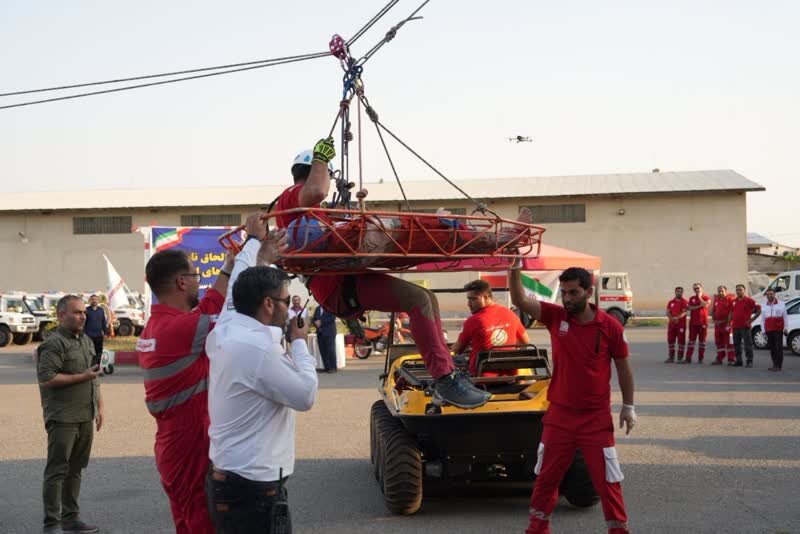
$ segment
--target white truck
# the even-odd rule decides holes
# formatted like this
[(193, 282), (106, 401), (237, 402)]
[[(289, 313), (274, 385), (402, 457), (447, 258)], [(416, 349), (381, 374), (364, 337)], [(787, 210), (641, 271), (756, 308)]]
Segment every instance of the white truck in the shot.
[(627, 323), (629, 319), (634, 316), (633, 305), (633, 295), (628, 274), (623, 272), (608, 272), (600, 274), (599, 295), (599, 304), (600, 308), (616, 319), (623, 325)]
[(9, 293), (0, 293), (0, 347), (4, 347), (8, 345), (13, 341), (16, 345), (25, 345), (31, 341), (36, 328), (36, 323), (33, 315), (27, 312), (27, 308), (24, 302), (21, 294)]
[(33, 295), (23, 294), (21, 296), (27, 310), (35, 319), (35, 330), (33, 336), (34, 341), (41, 341), (53, 333), (58, 324), (56, 314), (45, 308), (40, 299)]

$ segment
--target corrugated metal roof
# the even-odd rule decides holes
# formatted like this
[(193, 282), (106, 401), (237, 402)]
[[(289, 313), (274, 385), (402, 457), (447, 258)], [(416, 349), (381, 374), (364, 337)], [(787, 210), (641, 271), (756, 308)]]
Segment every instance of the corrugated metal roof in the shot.
[(747, 245), (770, 245), (775, 244), (775, 242), (759, 233), (751, 232), (747, 232)]
[[(764, 191), (764, 187), (731, 170), (708, 170), (701, 171), (586, 175), (541, 177), (493, 178), (456, 181), (459, 186), (476, 199), (528, 198), (594, 196), (713, 191)], [(168, 188), (128, 190), (59, 191), (6, 193), (0, 196), (0, 211), (65, 210), (158, 207), (248, 206), (269, 204), (288, 184), (284, 185), (214, 188)], [(403, 185), (409, 200), (452, 200), (464, 197), (444, 180), (404, 181)], [(375, 202), (402, 200), (397, 183), (388, 181), (365, 184), (369, 191), (368, 200)]]

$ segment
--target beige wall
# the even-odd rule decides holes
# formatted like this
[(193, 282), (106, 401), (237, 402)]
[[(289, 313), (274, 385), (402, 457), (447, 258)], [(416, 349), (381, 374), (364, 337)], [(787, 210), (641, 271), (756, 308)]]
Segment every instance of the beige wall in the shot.
[[(105, 262), (101, 254), (106, 254), (114, 266), (133, 291), (144, 291), (144, 238), (141, 233), (90, 235), (73, 235), (73, 216), (131, 215), (133, 226), (159, 225), (164, 226), (178, 226), (181, 214), (222, 213), (246, 213), (247, 209), (240, 207), (222, 209), (191, 208), (176, 210), (120, 210), (57, 212), (49, 215), (0, 213), (0, 257), (7, 258), (0, 281), (0, 290), (43, 291), (53, 290), (74, 291), (87, 291), (103, 290), (107, 279)], [(18, 232), (23, 232), (29, 241), (24, 244)]]
[[(494, 201), (489, 205), (502, 216), (514, 218), (520, 205), (537, 204), (586, 203), (586, 223), (549, 224), (543, 238), (546, 243), (601, 256), (604, 270), (629, 272), (635, 295), (635, 308), (640, 312), (662, 310), (675, 285), (689, 286), (699, 280), (708, 290), (721, 283), (731, 287), (736, 283), (746, 282), (746, 199), (743, 193), (688, 194), (561, 199)], [(7, 260), (0, 283), (0, 289), (33, 291), (50, 290), (93, 290), (103, 288), (106, 282), (105, 266), (101, 254), (106, 253), (132, 290), (142, 290), (144, 285), (143, 238), (140, 233), (108, 235), (72, 235), (72, 216), (132, 214), (134, 225), (179, 225), (181, 214), (212, 213), (246, 213), (255, 208), (214, 208), (86, 212), (58, 212), (52, 215), (30, 214), (0, 214), (0, 254)], [(461, 286), (472, 277), (467, 272), (444, 275), (407, 275), (412, 279), (428, 278), (432, 287)], [(466, 311), (463, 295), (441, 298), (443, 312)], [(424, 201), (412, 203), (416, 208), (463, 207), (472, 210), (468, 202)], [(396, 209), (396, 205), (374, 203), (373, 209)], [(30, 242), (23, 244), (17, 232), (24, 232)]]
[[(538, 204), (586, 203), (586, 223), (547, 224), (543, 239), (546, 243), (603, 257), (602, 270), (629, 272), (633, 287), (635, 309), (641, 312), (662, 310), (672, 295), (675, 286), (681, 285), (688, 289), (697, 280), (709, 291), (722, 283), (731, 288), (737, 283), (746, 283), (747, 264), (746, 245), (746, 198), (744, 193), (726, 193), (627, 196), (616, 198), (612, 197), (508, 201), (493, 203), (489, 206), (501, 216), (515, 218), (520, 205)], [(448, 207), (468, 207), (468, 214), (472, 208), (466, 203), (427, 202), (414, 202), (413, 207), (426, 208), (442, 204)], [(455, 284), (464, 283), (465, 275), (460, 273), (449, 278)], [(450, 298), (443, 298), (442, 309), (449, 309), (456, 303)], [(620, 208), (625, 210), (625, 215), (619, 215)]]

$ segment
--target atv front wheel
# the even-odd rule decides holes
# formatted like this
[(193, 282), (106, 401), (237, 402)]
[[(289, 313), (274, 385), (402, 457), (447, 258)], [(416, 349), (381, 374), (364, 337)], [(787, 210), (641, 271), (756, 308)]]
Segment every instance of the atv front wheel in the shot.
[(384, 499), (387, 507), (393, 514), (408, 515), (415, 513), (421, 507), (423, 491), (423, 471), (421, 450), (414, 438), (408, 434), (400, 421), (391, 416), (384, 424), (380, 425), (378, 438), (380, 443), (379, 450)]

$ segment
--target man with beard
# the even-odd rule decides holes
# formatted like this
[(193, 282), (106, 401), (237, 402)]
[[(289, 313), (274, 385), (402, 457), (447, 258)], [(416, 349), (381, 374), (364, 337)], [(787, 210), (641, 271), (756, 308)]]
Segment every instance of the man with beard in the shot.
[(675, 363), (675, 347), (676, 341), (678, 346), (677, 363), (682, 363), (684, 356), (686, 337), (686, 318), (688, 311), (688, 302), (683, 296), (684, 288), (679, 286), (675, 288), (675, 298), (671, 300), (667, 303), (666, 310), (667, 316), (669, 320), (667, 338), (668, 336), (668, 357), (663, 363)]
[[(146, 266), (146, 280), (159, 302), (151, 307), (150, 317), (137, 343), (137, 354), (144, 376), (146, 406), (157, 423), (155, 457), (162, 484), (168, 496), (177, 534), (206, 534), (214, 531), (207, 509), (204, 482), (209, 463), (209, 421), (207, 396), (209, 363), (204, 349), (206, 338), (222, 310), (234, 259), (229, 254), (214, 284), (199, 301), (199, 275), (187, 254), (179, 250), (169, 249), (153, 254)], [(263, 241), (267, 229), (257, 212), (247, 218), (248, 241)], [(245, 246), (257, 247), (247, 242)]]
[(215, 330), (208, 336), (207, 347), (210, 363), (209, 408), (211, 423), (209, 431), (211, 467), (206, 483), (209, 508), (218, 533), (290, 533), (291, 526), (284, 483), (294, 473), (295, 453), (295, 411), (308, 411), (315, 401), (318, 382), (314, 357), (309, 353), (307, 345), (308, 324), (299, 325), (296, 320), (288, 321), (291, 340), (288, 353), (281, 344), (289, 309), (289, 277), (284, 271), (264, 266), (249, 267), (239, 274), (240, 260), (237, 256), (231, 299), (234, 310), (227, 306)]
[(728, 364), (732, 366), (735, 362), (733, 346), (730, 340), (730, 336), (731, 332), (730, 327), (732, 316), (732, 306), (733, 296), (727, 294), (727, 290), (726, 286), (722, 285), (717, 287), (717, 293), (714, 297), (712, 308), (712, 317), (714, 324), (715, 343), (717, 348), (717, 356), (712, 365), (722, 365), (727, 353)]
[(537, 477), (531, 499), (529, 524), (526, 534), (550, 533), (550, 515), (557, 501), (560, 483), (574, 458), (576, 449), (581, 448), (595, 489), (600, 496), (609, 533), (618, 534), (629, 532), (620, 482), (623, 478), (614, 444), (614, 430), (610, 406), (611, 360), (615, 364), (624, 403), (619, 416), (620, 428), (626, 425), (626, 433), (630, 433), (636, 422), (633, 375), (628, 360), (628, 349), (621, 324), (588, 301), (593, 295), (592, 276), (587, 270), (575, 267), (565, 270), (559, 277), (563, 307), (527, 298), (521, 280), (521, 263), (518, 259), (509, 274), (509, 286), (513, 303), (533, 318), (544, 324), (551, 334), (553, 371), (548, 391), (549, 408), (543, 420), (544, 425), (535, 470)]
[[(467, 303), (472, 315), (465, 321), (458, 339), (452, 348), (453, 354), (459, 354), (470, 346), (469, 371), (473, 376), (478, 376), (477, 357), (479, 352), (486, 351), (509, 345), (527, 344), (529, 340), (527, 332), (516, 314), (506, 307), (498, 305), (493, 301), (491, 285), (484, 280), (474, 280), (463, 286), (467, 293)], [(487, 372), (481, 376), (498, 376), (516, 374), (515, 370)]]

